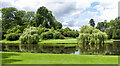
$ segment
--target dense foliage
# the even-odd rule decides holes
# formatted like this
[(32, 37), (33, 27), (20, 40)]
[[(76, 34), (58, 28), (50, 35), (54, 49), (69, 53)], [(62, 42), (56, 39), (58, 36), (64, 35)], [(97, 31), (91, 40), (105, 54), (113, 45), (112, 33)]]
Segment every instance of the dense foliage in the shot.
[(42, 27), (49, 28), (49, 30), (52, 26), (54, 29), (60, 29), (62, 28), (62, 24), (56, 20), (54, 16), (53, 16), (51, 11), (49, 11), (46, 7), (42, 6), (43, 7), (38, 8), (35, 15), (35, 12), (31, 11), (26, 12), (26, 11), (21, 10), (17, 10), (17, 9), (13, 7), (9, 7), (0, 9), (0, 11), (2, 14), (2, 21), (1, 19), (2, 25), (2, 35), (3, 39), (6, 37), (5, 34), (16, 33), (16, 32), (21, 33), (23, 33), (23, 30), (29, 26), (37, 27), (41, 26)]
[(62, 34), (66, 37), (74, 37), (74, 38), (78, 37), (79, 33), (80, 32), (72, 30), (68, 27), (67, 27), (62, 30), (64, 31), (59, 31), (63, 33)]
[[(0, 22), (2, 26), (2, 39), (6, 39), (11, 41), (14, 40), (18, 40), (18, 38), (20, 39), (23, 44), (25, 40), (25, 44), (26, 43), (30, 43), (26, 40), (31, 37), (32, 38), (31, 41), (34, 37), (35, 38), (38, 40), (34, 41), (29, 42), (32, 43), (38, 43), (36, 42), (40, 39), (60, 39), (64, 39), (64, 37), (71, 37), (75, 38), (79, 36), (87, 36), (85, 37), (90, 38), (92, 39), (88, 41), (88, 42), (92, 44), (93, 42), (94, 44), (94, 40), (96, 40), (96, 38), (92, 38), (96, 36), (98, 36), (96, 37), (100, 40), (97, 40), (100, 44), (102, 40), (102, 39), (99, 38), (101, 37), (97, 37), (101, 34), (101, 35), (105, 35), (107, 34), (109, 39), (120, 39), (120, 22), (119, 17), (114, 20), (112, 20), (109, 22), (108, 23), (106, 19), (104, 22), (98, 22), (96, 28), (100, 30), (96, 30), (94, 27), (95, 27), (95, 23), (94, 19), (90, 19), (89, 23), (91, 27), (87, 28), (87, 27), (82, 27), (79, 35), (79, 31), (75, 30), (77, 31), (71, 29), (68, 27), (67, 27), (63, 29), (62, 27), (62, 23), (61, 23), (57, 21), (52, 13), (52, 11), (48, 10), (46, 7), (42, 6), (37, 9), (36, 13), (32, 11), (29, 11), (19, 10), (13, 7), (9, 7), (0, 9), (0, 11), (2, 14), (2, 16)], [(33, 31), (34, 34), (34, 32), (33, 28), (38, 32), (36, 33), (35, 34), (35, 35), (30, 32), (31, 31)], [(90, 37), (88, 37), (89, 35), (87, 34), (90, 34)], [(83, 30), (82, 30), (83, 28), (85, 29)], [(22, 39), (23, 37), (24, 39), (24, 40)], [(24, 38), (27, 37), (28, 37), (28, 38)], [(28, 31), (29, 29), (30, 31)], [(85, 34), (84, 32), (85, 30)], [(38, 39), (36, 38), (40, 38)], [(103, 32), (100, 32), (101, 31)]]
[(53, 35), (54, 39), (59, 39), (59, 38), (61, 34), (60, 32), (55, 32)]
[(85, 45), (85, 44), (88, 45), (102, 44), (104, 44), (104, 42), (107, 38), (107, 34), (103, 32), (99, 31), (101, 30), (96, 29), (91, 26), (82, 26), (80, 30), (80, 34), (78, 38), (79, 42)]
[(95, 27), (103, 32), (106, 32), (108, 36), (109, 39), (120, 39), (120, 20), (119, 19), (120, 17), (119, 17), (114, 20), (112, 20), (109, 22), (108, 23), (106, 19), (104, 22), (98, 22), (97, 27)]
[(29, 27), (31, 28), (27, 28), (20, 37), (21, 44), (37, 44), (39, 40), (39, 33), (36, 27)]
[(53, 33), (49, 31), (47, 32), (45, 32), (41, 34), (41, 39), (46, 39), (44, 40), (49, 39), (53, 39)]
[[(51, 39), (64, 39), (64, 36), (59, 32), (54, 32), (56, 31), (50, 32), (52, 31), (46, 31), (48, 32), (43, 32), (40, 37), (42, 40)], [(52, 29), (51, 28), (51, 30), (52, 30)]]
[(6, 39), (10, 41), (14, 41), (19, 39), (18, 35), (14, 33), (11, 33), (6, 35)]

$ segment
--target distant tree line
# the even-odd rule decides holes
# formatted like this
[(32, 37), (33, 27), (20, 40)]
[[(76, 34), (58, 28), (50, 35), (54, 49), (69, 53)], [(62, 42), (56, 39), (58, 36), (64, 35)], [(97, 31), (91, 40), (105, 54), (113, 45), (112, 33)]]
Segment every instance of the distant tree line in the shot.
[(105, 20), (102, 22), (98, 22), (96, 27), (95, 27), (95, 23), (94, 19), (91, 19), (89, 22), (90, 26), (92, 26), (96, 28), (103, 32), (106, 32), (107, 36), (108, 34), (108, 39), (120, 39), (120, 17), (115, 18), (114, 20), (110, 20), (110, 22), (107, 22), (107, 20)]

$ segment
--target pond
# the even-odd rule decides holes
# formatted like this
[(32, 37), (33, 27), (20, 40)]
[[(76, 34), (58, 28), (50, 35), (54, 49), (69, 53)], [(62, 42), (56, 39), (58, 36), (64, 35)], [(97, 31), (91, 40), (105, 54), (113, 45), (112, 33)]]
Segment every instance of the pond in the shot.
[(36, 44), (16, 44), (8, 43), (6, 44), (2, 44), (2, 50), (0, 50), (0, 51), (15, 52), (22, 52), (37, 53), (46, 53), (61, 54), (68, 54), (83, 55), (120, 55), (120, 44), (106, 44), (103, 46), (90, 47), (86, 46), (87, 47), (80, 46), (76, 44), (38, 44), (40, 45)]

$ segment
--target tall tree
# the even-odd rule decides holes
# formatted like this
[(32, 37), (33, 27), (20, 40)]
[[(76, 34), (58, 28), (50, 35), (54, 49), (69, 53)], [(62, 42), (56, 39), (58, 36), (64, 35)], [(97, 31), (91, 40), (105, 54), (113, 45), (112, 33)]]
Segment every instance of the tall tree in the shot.
[(29, 24), (29, 20), (33, 19), (34, 17), (35, 19), (35, 13), (32, 11), (28, 11), (25, 16), (25, 18)]
[(13, 7), (9, 7), (7, 8), (3, 8), (0, 10), (2, 14), (2, 30), (5, 31), (10, 28), (14, 26), (16, 23), (13, 21), (16, 19), (15, 16), (16, 18), (15, 14), (17, 11), (17, 9)]
[(95, 24), (94, 19), (90, 19), (89, 24), (91, 25), (89, 26), (95, 27)]
[(49, 28), (49, 27), (48, 23), (45, 19), (42, 25), (42, 27)]
[(36, 18), (35, 19), (38, 27), (41, 23), (42, 25), (44, 21), (48, 21), (47, 22), (49, 26), (49, 28), (54, 27), (55, 29), (55, 24), (56, 20), (54, 16), (53, 16), (51, 11), (50, 11), (45, 7), (43, 6), (39, 8), (38, 9), (36, 13)]
[(55, 24), (55, 29), (61, 29), (62, 28), (62, 24), (61, 23), (56, 21)]
[(106, 20), (103, 21), (105, 22), (99, 22), (97, 23), (97, 27), (95, 27), (103, 32), (105, 32), (107, 27), (108, 27), (108, 24)]
[(18, 25), (23, 26), (24, 24), (25, 21), (26, 23), (25, 14), (26, 16), (26, 11), (20, 10), (15, 13), (16, 18), (15, 16), (15, 21), (17, 24)]

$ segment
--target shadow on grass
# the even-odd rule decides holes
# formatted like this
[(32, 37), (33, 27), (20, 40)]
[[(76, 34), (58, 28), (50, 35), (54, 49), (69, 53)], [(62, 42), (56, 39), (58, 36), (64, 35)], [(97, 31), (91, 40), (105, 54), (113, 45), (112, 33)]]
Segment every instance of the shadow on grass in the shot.
[(14, 59), (8, 59), (12, 56), (19, 56), (19, 54), (11, 53), (2, 53), (2, 64), (7, 64), (19, 61), (23, 61), (22, 60)]

